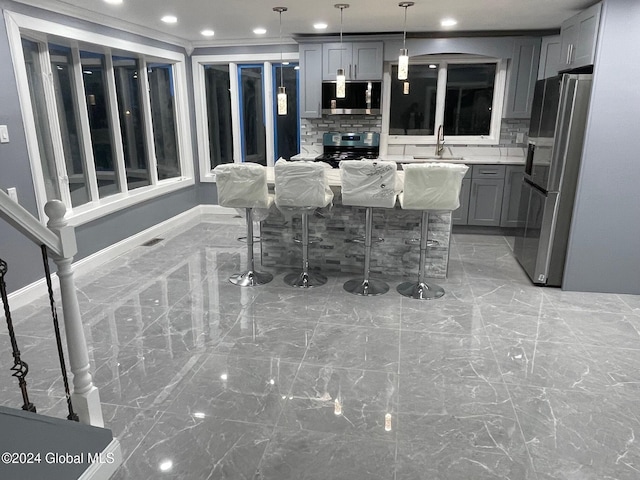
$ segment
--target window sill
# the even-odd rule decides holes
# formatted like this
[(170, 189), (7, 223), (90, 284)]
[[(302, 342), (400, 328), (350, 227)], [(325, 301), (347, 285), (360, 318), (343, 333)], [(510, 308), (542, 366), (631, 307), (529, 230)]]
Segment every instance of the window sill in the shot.
[(66, 216), (69, 225), (76, 227), (118, 211), (148, 200), (194, 185), (194, 178), (182, 178), (176, 179), (164, 180), (155, 186), (143, 187), (127, 193), (110, 196), (100, 200), (69, 210)]

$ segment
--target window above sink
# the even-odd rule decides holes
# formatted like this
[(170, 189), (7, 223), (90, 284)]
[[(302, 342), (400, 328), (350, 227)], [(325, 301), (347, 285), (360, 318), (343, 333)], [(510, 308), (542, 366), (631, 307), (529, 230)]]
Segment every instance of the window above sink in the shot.
[(437, 144), (436, 131), (443, 124), (445, 143), (451, 145), (497, 145), (499, 141), (505, 90), (506, 62), (500, 59), (469, 55), (423, 55), (411, 59), (408, 81), (408, 94), (403, 81), (397, 79), (397, 63), (389, 63), (385, 76), (384, 104), (390, 107), (384, 109), (382, 131), (386, 133), (389, 144)]

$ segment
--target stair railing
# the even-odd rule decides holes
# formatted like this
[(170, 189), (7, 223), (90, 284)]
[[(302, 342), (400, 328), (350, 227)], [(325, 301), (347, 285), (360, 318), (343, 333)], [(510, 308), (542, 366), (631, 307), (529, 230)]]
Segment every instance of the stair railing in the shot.
[[(75, 412), (70, 407), (70, 415), (76, 413), (80, 422), (100, 427), (104, 425), (99, 392), (93, 381), (90, 369), (89, 357), (75, 285), (72, 264), (73, 258), (77, 251), (77, 247), (74, 227), (69, 225), (65, 219), (66, 207), (58, 200), (53, 200), (47, 203), (44, 209), (48, 219), (47, 227), (43, 226), (37, 219), (0, 189), (0, 216), (37, 245), (44, 246), (44, 259), (47, 251), (56, 265), (59, 280), (67, 347), (70, 369), (73, 375), (73, 391), (68, 397), (68, 404), (75, 406)], [(50, 303), (52, 308), (54, 328), (57, 320), (50, 282), (48, 282)], [(45, 272), (48, 268), (48, 262), (45, 267)], [(61, 349), (59, 342), (59, 354)]]

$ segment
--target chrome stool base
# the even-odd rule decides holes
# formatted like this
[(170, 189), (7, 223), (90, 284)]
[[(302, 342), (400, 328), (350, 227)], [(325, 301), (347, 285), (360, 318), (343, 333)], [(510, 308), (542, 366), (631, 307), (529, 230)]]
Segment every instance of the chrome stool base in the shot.
[(349, 293), (362, 296), (373, 296), (385, 294), (389, 291), (389, 285), (383, 281), (372, 279), (365, 280), (363, 277), (358, 279), (351, 279), (343, 284), (343, 289)]
[(232, 275), (229, 279), (230, 282), (236, 285), (244, 287), (249, 287), (263, 285), (268, 283), (273, 280), (273, 275), (269, 273), (263, 272), (258, 272), (249, 270), (245, 272)]
[(284, 278), (284, 282), (288, 285), (293, 287), (306, 288), (321, 286), (327, 283), (328, 278), (322, 274), (310, 272), (303, 272), (301, 273), (295, 273), (287, 274)]
[(439, 298), (445, 295), (445, 290), (441, 287), (437, 285), (424, 282), (405, 282), (397, 286), (397, 292), (406, 297), (421, 300), (429, 300)]

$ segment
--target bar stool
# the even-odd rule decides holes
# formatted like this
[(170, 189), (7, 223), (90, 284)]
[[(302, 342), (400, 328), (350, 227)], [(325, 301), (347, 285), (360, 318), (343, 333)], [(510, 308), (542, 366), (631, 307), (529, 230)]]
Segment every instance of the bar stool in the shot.
[(302, 219), (302, 272), (286, 274), (283, 281), (290, 286), (305, 288), (324, 285), (327, 281), (327, 277), (319, 273), (309, 271), (308, 249), (309, 245), (309, 213), (318, 208), (324, 207), (330, 204), (333, 198), (333, 194), (328, 184), (326, 172), (330, 167), (319, 162), (278, 160), (274, 166), (275, 182), (275, 202), (277, 207), (288, 212), (301, 213)]
[(404, 186), (403, 191), (399, 196), (400, 204), (403, 209), (422, 210), (420, 246), (419, 274), (417, 282), (404, 282), (397, 287), (397, 291), (404, 296), (422, 300), (427, 300), (442, 297), (446, 291), (438, 285), (425, 283), (425, 262), (426, 258), (429, 211), (453, 211), (459, 207), (459, 197), (463, 178), (468, 169), (467, 165), (440, 163), (426, 163), (424, 164), (415, 164), (403, 165), (404, 175)]
[(343, 205), (365, 207), (365, 256), (363, 277), (351, 279), (344, 283), (343, 288), (348, 292), (356, 295), (367, 296), (381, 295), (389, 291), (389, 285), (383, 281), (369, 278), (370, 272), (370, 261), (372, 242), (372, 208), (376, 207), (387, 208), (394, 208), (396, 199), (396, 191), (397, 163), (392, 161), (344, 160), (339, 163), (341, 177), (342, 201)]
[(215, 173), (219, 206), (237, 208), (244, 208), (246, 215), (248, 270), (233, 275), (228, 279), (232, 283), (239, 286), (255, 286), (269, 283), (273, 278), (272, 274), (264, 272), (258, 272), (254, 270), (253, 208), (269, 208), (274, 200), (273, 196), (268, 194), (266, 168), (258, 164), (250, 163), (235, 163), (216, 166), (213, 171)]

